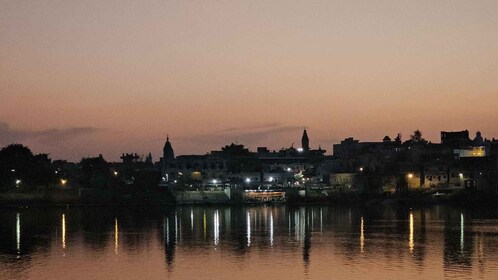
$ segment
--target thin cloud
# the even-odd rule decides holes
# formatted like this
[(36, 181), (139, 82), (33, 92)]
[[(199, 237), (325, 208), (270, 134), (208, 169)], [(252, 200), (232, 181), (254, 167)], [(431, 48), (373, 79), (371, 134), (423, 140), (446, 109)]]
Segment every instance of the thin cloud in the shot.
[(229, 128), (219, 131), (219, 133), (228, 133), (235, 132), (250, 131), (264, 129), (272, 128), (281, 126), (281, 124), (277, 123), (268, 123), (270, 124), (265, 124), (252, 126), (240, 127), (233, 127)]
[(6, 145), (12, 143), (17, 143), (25, 141), (33, 141), (37, 142), (41, 144), (57, 144), (63, 142), (67, 142), (79, 137), (95, 133), (103, 129), (92, 127), (73, 127), (57, 129), (51, 129), (36, 131), (22, 130), (11, 128), (8, 124), (4, 122), (0, 122), (0, 145)]

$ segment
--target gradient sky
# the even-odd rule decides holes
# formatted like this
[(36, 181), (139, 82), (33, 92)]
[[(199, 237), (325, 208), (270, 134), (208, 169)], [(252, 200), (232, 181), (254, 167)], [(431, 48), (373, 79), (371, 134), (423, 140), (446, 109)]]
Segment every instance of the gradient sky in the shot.
[(438, 143), (440, 130), (479, 130), (488, 138), (498, 137), (498, 1), (414, 1), (393, 0), (295, 1), (188, 1), (184, 0), (130, 1), (125, 0), (45, 1), (0, 0), (0, 147), (16, 141), (25, 144), (37, 153), (49, 153), (53, 159), (65, 158), (74, 161), (101, 153), (109, 160), (117, 160), (122, 152), (151, 153), (157, 161), (168, 133), (177, 154), (205, 153), (235, 141), (255, 150), (258, 145), (276, 149), (299, 143), (303, 127), (307, 127), (313, 149), (320, 145), (330, 153), (332, 145), (349, 136), (365, 141), (380, 141), (386, 134), (393, 137), (400, 131), (406, 139), (413, 130), (420, 129), (427, 139)]

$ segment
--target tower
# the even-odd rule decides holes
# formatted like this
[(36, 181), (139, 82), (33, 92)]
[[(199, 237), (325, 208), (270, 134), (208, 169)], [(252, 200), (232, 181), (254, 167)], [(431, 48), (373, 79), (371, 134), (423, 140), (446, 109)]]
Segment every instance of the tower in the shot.
[(171, 144), (169, 140), (169, 136), (167, 136), (167, 139), (163, 149), (162, 168), (163, 180), (165, 181), (169, 181), (170, 177), (169, 170), (171, 166), (172, 162), (173, 164), (175, 159), (174, 154), (174, 152)]
[(303, 134), (301, 141), (303, 150), (305, 151), (309, 151), (310, 149), (309, 144), (309, 140), (306, 129), (304, 129)]
[(163, 151), (163, 158), (165, 161), (172, 160), (176, 157), (174, 157), (174, 152), (171, 144), (169, 140), (169, 136), (167, 136), (167, 140), (164, 146)]

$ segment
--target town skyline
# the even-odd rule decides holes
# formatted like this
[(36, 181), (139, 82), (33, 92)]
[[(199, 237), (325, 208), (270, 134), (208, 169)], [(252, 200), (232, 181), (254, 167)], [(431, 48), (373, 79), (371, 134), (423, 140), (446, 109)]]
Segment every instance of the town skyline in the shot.
[[(301, 129), (296, 128), (297, 134), (293, 135), (292, 142), (286, 146), (274, 147), (261, 142), (261, 145), (247, 145), (247, 143), (236, 141), (220, 142), (220, 145), (212, 147), (203, 151), (199, 149), (189, 150), (186, 151), (176, 148), (185, 146), (180, 142), (176, 142), (174, 137), (170, 137), (168, 133), (161, 144), (152, 151), (123, 150), (115, 155), (102, 153), (97, 149), (93, 152), (78, 158), (74, 158), (53, 157), (51, 153), (46, 151), (34, 149), (26, 143), (18, 142), (12, 142), (4, 144), (0, 144), (0, 149), (13, 144), (20, 144), (29, 148), (36, 154), (47, 154), (52, 160), (67, 160), (71, 162), (78, 162), (82, 159), (87, 158), (91, 158), (100, 155), (104, 156), (108, 160), (116, 162), (121, 160), (123, 155), (131, 153), (138, 156), (141, 161), (145, 160), (150, 154), (154, 162), (160, 160), (163, 155), (163, 148), (166, 142), (173, 146), (176, 156), (199, 155), (208, 155), (232, 144), (240, 145), (252, 152), (256, 152), (258, 148), (267, 148), (268, 151), (277, 152), (287, 150), (290, 148), (294, 148), (298, 150), (302, 150), (302, 137), (303, 129), (305, 134), (309, 130), (305, 128)], [(438, 133), (438, 139), (428, 139), (423, 131), (417, 129), (406, 135), (401, 133), (387, 134), (377, 139), (362, 139), (352, 136), (347, 136), (334, 142), (331, 142), (325, 145), (317, 144), (314, 139), (310, 137), (308, 148), (313, 149), (323, 149), (325, 156), (333, 156), (333, 146), (339, 144), (344, 141), (353, 140), (363, 143), (380, 142), (385, 141), (387, 136), (393, 142), (397, 136), (401, 136), (401, 143), (408, 142), (419, 131), (423, 140), (433, 144), (441, 144), (441, 134), (445, 132), (467, 132), (472, 140), (478, 133), (486, 141), (495, 141), (495, 136), (486, 135), (479, 130), (470, 130), (466, 129), (458, 130), (440, 130)], [(181, 137), (177, 139), (181, 141)]]

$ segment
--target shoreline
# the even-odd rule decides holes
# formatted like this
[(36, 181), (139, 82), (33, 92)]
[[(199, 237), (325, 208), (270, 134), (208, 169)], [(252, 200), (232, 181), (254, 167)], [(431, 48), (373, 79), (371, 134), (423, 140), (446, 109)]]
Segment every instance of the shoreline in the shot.
[(0, 194), (0, 208), (39, 207), (83, 207), (90, 206), (94, 207), (137, 206), (171, 207), (188, 205), (205, 206), (221, 205), (228, 206), (270, 205), (307, 206), (312, 205), (373, 207), (394, 205), (416, 207), (438, 205), (450, 205), (466, 207), (498, 207), (498, 195), (482, 190), (463, 191), (444, 198), (436, 198), (431, 195), (418, 192), (411, 192), (389, 195), (382, 194), (378, 195), (354, 194), (337, 193), (327, 197), (304, 197), (290, 196), (286, 201), (272, 202), (260, 202), (235, 200), (226, 202), (212, 201), (178, 202), (174, 201), (174, 197), (163, 192), (159, 194), (154, 193), (142, 194), (133, 196), (112, 194), (100, 195), (84, 199), (78, 197), (74, 191), (68, 192), (19, 193), (7, 193)]

